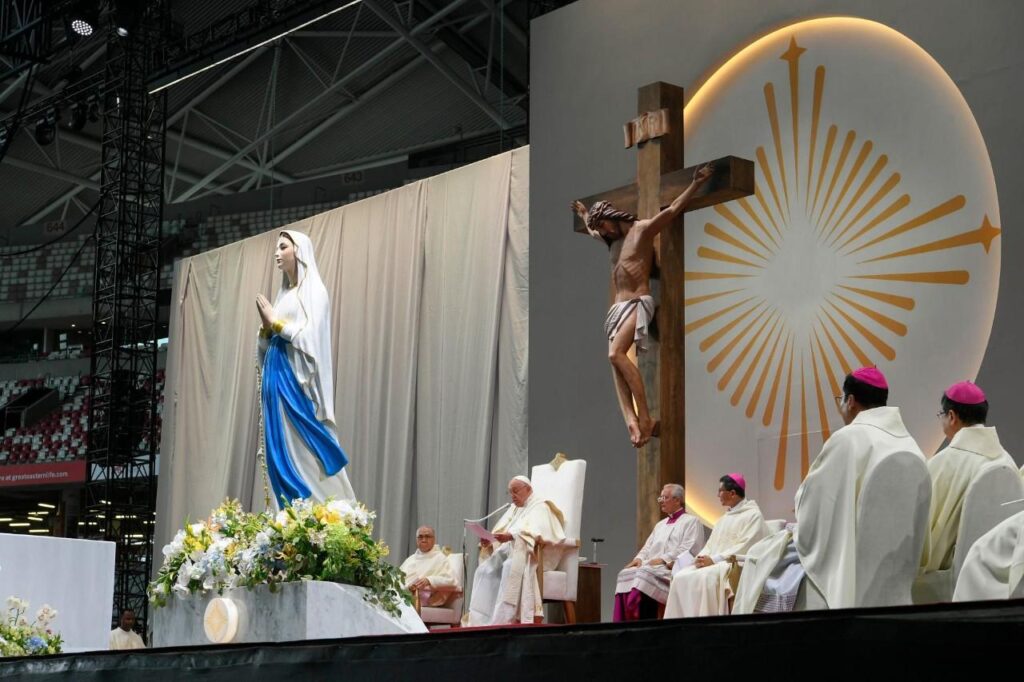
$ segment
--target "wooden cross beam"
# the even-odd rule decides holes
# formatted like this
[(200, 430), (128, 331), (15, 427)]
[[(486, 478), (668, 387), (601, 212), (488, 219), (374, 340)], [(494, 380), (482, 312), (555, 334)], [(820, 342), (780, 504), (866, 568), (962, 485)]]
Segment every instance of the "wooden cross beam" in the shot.
[[(650, 351), (639, 358), (651, 415), (660, 421), (660, 438), (651, 439), (639, 453), (637, 493), (637, 544), (641, 546), (661, 516), (655, 499), (664, 483), (685, 484), (685, 388), (683, 220), (681, 216), (671, 226), (662, 231), (655, 246), (657, 267), (651, 273), (659, 273), (660, 286), (652, 288), (658, 307), (659, 342), (650, 344)], [(597, 200), (607, 200), (617, 208), (642, 218), (651, 218), (669, 204), (689, 185), (694, 173), (703, 163), (687, 168), (683, 168), (683, 88), (658, 81), (638, 89), (638, 112), (641, 116), (668, 109), (668, 131), (638, 145), (637, 182), (581, 199), (588, 208)], [(729, 156), (712, 161), (714, 175), (684, 210), (691, 211), (754, 194), (754, 164), (750, 160)], [(586, 233), (582, 220), (576, 217), (574, 230)]]

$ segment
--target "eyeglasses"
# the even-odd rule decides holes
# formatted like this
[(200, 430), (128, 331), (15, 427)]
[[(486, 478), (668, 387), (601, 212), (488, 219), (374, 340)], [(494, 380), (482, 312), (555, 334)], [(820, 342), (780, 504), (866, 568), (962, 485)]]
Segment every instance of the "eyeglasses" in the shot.
[(668, 500), (672, 498), (661, 495), (660, 495), (656, 497), (656, 501), (661, 502), (667, 501)]
[(943, 410), (945, 411), (941, 411), (936, 414), (936, 417), (940, 419), (947, 415), (949, 411), (947, 410)]
[(422, 539), (430, 539), (434, 537), (433, 535), (417, 535), (416, 538), (417, 540)]

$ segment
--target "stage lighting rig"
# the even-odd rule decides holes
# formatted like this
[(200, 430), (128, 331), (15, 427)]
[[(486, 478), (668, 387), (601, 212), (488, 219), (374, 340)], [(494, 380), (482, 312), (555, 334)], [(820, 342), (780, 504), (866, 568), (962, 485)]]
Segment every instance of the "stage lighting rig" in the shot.
[(37, 121), (34, 132), (34, 137), (37, 143), (41, 145), (47, 145), (53, 142), (56, 136), (56, 125), (60, 118), (60, 112), (56, 107), (52, 107), (45, 112)]
[(67, 14), (67, 22), (72, 33), (78, 36), (85, 37), (91, 36), (98, 29), (100, 9), (98, 0), (80, 0), (71, 4)]

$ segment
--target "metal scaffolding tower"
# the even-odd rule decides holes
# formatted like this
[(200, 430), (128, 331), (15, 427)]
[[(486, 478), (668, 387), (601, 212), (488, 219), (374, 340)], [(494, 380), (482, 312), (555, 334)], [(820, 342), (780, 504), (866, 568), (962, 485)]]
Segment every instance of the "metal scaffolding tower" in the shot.
[(152, 549), (156, 485), (155, 441), (159, 259), (163, 202), (163, 170), (166, 110), (164, 94), (148, 95), (145, 83), (151, 66), (152, 44), (159, 39), (160, 21), (152, 3), (146, 20), (127, 37), (112, 31), (108, 40), (103, 105), (101, 204), (97, 219), (93, 317), (94, 348), (92, 358), (88, 459), (89, 477), (85, 498), (85, 519), (97, 524), (84, 526), (96, 535), (117, 543), (113, 620), (123, 609), (132, 608), (145, 629), (148, 614), (147, 583), (152, 573)]

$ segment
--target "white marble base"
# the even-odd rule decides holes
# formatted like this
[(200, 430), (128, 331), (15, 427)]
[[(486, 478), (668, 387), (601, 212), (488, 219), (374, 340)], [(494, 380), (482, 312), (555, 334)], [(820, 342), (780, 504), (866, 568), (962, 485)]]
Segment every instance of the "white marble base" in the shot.
[(193, 595), (185, 599), (171, 598), (165, 607), (152, 609), (154, 647), (204, 645), (212, 644), (204, 631), (204, 615), (210, 602), (218, 597), (230, 599), (238, 609), (237, 634), (230, 640), (235, 643), (271, 642), (351, 637), (355, 636), (428, 632), (426, 627), (413, 608), (403, 604), (400, 618), (393, 617), (378, 607), (364, 600), (365, 588), (316, 580), (279, 584), (276, 592), (272, 594), (266, 586), (225, 590), (224, 594)]

